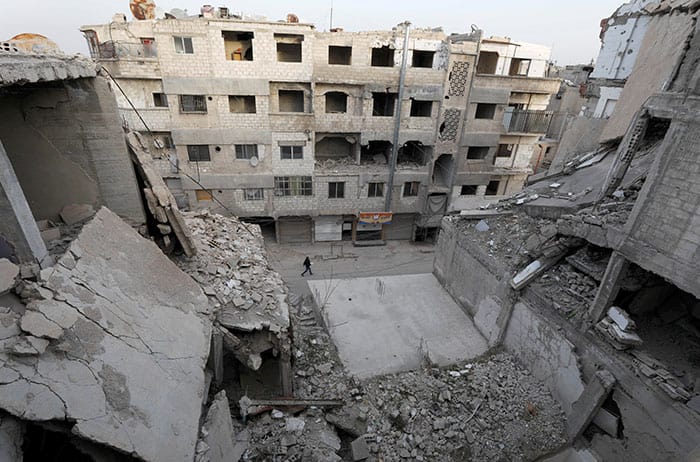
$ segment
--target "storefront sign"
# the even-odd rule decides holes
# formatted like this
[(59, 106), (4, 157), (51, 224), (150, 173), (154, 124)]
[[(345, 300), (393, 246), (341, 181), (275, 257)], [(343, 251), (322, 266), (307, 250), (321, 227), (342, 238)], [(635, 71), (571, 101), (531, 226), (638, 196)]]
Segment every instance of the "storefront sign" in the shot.
[(392, 221), (393, 212), (360, 212), (359, 215), (358, 222), (362, 224), (390, 224)]

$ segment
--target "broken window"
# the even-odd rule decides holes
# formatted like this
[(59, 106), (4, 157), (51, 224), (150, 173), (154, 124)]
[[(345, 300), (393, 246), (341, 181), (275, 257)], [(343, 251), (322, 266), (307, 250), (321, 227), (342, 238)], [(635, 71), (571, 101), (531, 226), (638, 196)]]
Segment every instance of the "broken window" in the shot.
[(328, 198), (344, 198), (344, 188), (345, 182), (328, 182)]
[(498, 194), (500, 183), (500, 181), (494, 180), (490, 181), (486, 187), (485, 195), (493, 196)]
[(398, 96), (397, 93), (383, 92), (372, 92), (373, 104), (373, 116), (393, 116), (395, 108), (396, 102)]
[(449, 186), (452, 178), (454, 163), (453, 155), (448, 154), (441, 154), (434, 164), (432, 179), (434, 184), (438, 186), (447, 187)]
[(475, 115), (475, 119), (493, 119), (495, 116), (496, 108), (497, 104), (487, 103), (478, 103), (476, 109)]
[(279, 112), (304, 112), (304, 91), (300, 90), (278, 90), (279, 108)]
[(173, 149), (175, 146), (170, 132), (152, 132), (152, 146), (148, 146), (156, 149), (154, 150), (169, 149)]
[(424, 101), (412, 99), (411, 102), (410, 117), (430, 117), (432, 113), (432, 101)]
[(236, 61), (253, 61), (253, 46), (252, 42), (255, 35), (251, 32), (227, 31), (222, 31), (222, 36), (224, 40), (225, 54), (227, 60)]
[(163, 93), (153, 93), (153, 102), (155, 107), (168, 107), (168, 104), (167, 95)]
[(470, 146), (468, 149), (466, 158), (469, 160), (482, 160), (486, 158), (489, 152), (490, 147), (486, 146)]
[(207, 113), (207, 108), (206, 99), (204, 95), (179, 95), (180, 105), (180, 112), (185, 113)]
[(394, 56), (395, 50), (387, 46), (384, 46), (380, 48), (372, 48), (371, 66), (380, 67), (394, 67)]
[(249, 201), (257, 201), (264, 200), (264, 192), (263, 188), (247, 188), (243, 190), (244, 194), (244, 200)]
[(188, 157), (189, 161), (193, 161), (197, 162), (202, 161), (211, 161), (209, 146), (207, 145), (187, 145)]
[(247, 160), (258, 156), (258, 146), (255, 144), (235, 144), (235, 155), (236, 159)]
[(389, 141), (379, 140), (368, 141), (368, 144), (361, 147), (361, 163), (374, 163), (384, 165), (386, 165), (390, 156), (391, 148), (392, 145)]
[(412, 60), (412, 66), (420, 68), (432, 68), (433, 64), (434, 57), (435, 51), (414, 50)]
[(255, 96), (249, 95), (245, 95), (241, 96), (237, 95), (230, 95), (229, 98), (229, 106), (230, 112), (235, 113), (256, 113), (256, 101)]
[(499, 56), (497, 52), (481, 51), (478, 58), (477, 73), (480, 74), (490, 74), (492, 75), (496, 73), (498, 61)]
[(351, 63), (352, 47), (348, 46), (328, 46), (328, 64), (337, 65), (350, 65)]
[(513, 144), (499, 144), (498, 147), (496, 154), (496, 157), (511, 157), (514, 151), (515, 145)]
[(357, 135), (317, 134), (315, 148), (315, 155), (316, 159), (332, 159), (347, 158), (354, 159), (355, 153), (355, 147), (358, 137)]
[(193, 48), (192, 37), (186, 37), (174, 36), (173, 38), (174, 42), (175, 52), (179, 54), (194, 54)]
[(405, 182), (404, 184), (403, 193), (403, 197), (413, 197), (418, 196), (419, 190), (420, 182), (412, 181), (414, 182)]
[(312, 180), (311, 176), (284, 176), (282, 177), (274, 177), (275, 185), (275, 196), (313, 196), (313, 191)]
[(368, 183), (368, 198), (380, 197), (384, 197), (383, 196), (384, 183), (378, 182), (372, 182)]
[(462, 185), (460, 193), (460, 195), (476, 195), (477, 193), (478, 186), (476, 185)]
[(296, 146), (280, 146), (280, 156), (282, 160), (298, 160), (303, 159), (303, 146), (294, 145)]
[(304, 39), (304, 35), (280, 34), (274, 34), (274, 38), (276, 42), (277, 58), (277, 62), (293, 62), (298, 63), (302, 62), (302, 43)]
[(425, 146), (419, 141), (408, 141), (398, 149), (397, 157), (397, 161), (399, 164), (412, 163), (420, 165), (424, 165), (432, 158), (433, 150), (432, 146)]
[(326, 113), (347, 113), (347, 100), (348, 94), (341, 92), (327, 92), (325, 95), (325, 109)]
[(530, 68), (531, 61), (530, 59), (512, 58), (510, 67), (509, 72), (509, 76), (527, 76)]
[(199, 190), (195, 190), (195, 193), (197, 201), (209, 201), (213, 200), (213, 196), (211, 192), (211, 191), (203, 189), (197, 189)]

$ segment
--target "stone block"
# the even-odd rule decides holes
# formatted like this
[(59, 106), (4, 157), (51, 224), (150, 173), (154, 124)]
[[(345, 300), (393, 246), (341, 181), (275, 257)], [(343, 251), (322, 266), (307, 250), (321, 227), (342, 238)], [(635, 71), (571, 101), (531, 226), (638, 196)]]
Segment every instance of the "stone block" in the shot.
[(0, 295), (4, 294), (8, 292), (15, 286), (16, 280), (19, 274), (19, 267), (7, 259), (3, 258), (4, 259), (0, 259)]
[(364, 437), (360, 437), (351, 442), (351, 450), (353, 461), (359, 461), (368, 459), (370, 456), (369, 448), (366, 441)]
[(40, 231), (40, 235), (45, 243), (48, 243), (55, 240), (60, 239), (61, 235), (60, 230), (57, 226), (52, 228), (48, 228)]
[(68, 225), (72, 225), (80, 222), (92, 217), (95, 213), (94, 208), (88, 204), (69, 204), (64, 207), (59, 214), (64, 223)]

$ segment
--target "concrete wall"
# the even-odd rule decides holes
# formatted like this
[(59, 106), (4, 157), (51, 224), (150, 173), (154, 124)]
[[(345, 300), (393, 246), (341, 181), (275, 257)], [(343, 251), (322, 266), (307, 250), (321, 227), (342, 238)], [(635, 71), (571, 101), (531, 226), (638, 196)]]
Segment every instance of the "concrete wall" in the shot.
[(0, 135), (36, 220), (56, 219), (62, 207), (73, 202), (107, 206), (115, 212), (136, 222), (144, 222), (144, 216), (134, 172), (127, 151), (114, 97), (105, 81), (101, 78), (22, 86), (0, 97), (0, 115), (4, 121), (0, 128)]

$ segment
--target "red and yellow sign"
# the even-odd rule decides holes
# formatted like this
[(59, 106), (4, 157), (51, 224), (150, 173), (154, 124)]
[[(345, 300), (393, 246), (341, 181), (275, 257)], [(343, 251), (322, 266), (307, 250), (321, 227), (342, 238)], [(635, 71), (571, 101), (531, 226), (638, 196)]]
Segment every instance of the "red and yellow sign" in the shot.
[(390, 224), (392, 220), (393, 214), (392, 212), (360, 212), (359, 215), (358, 222), (364, 224)]

